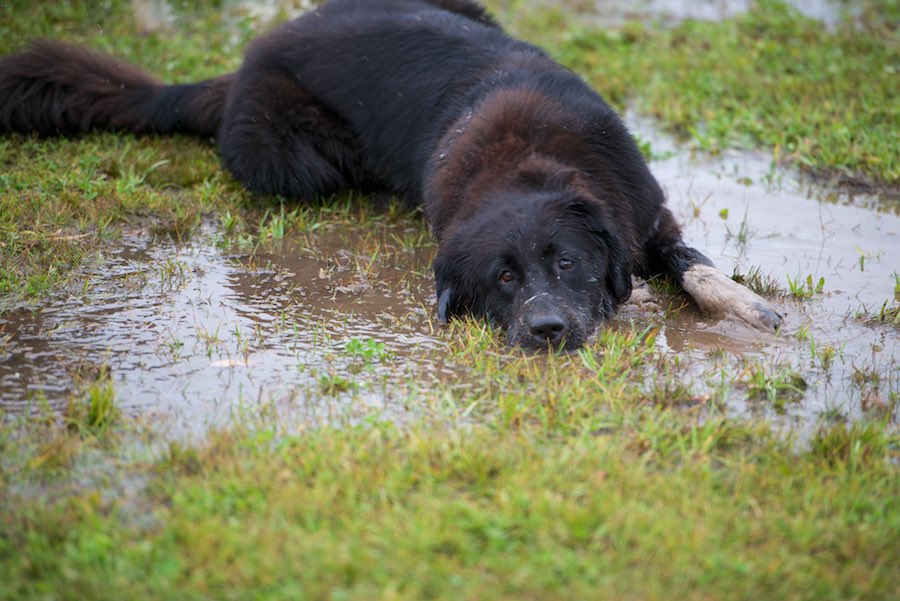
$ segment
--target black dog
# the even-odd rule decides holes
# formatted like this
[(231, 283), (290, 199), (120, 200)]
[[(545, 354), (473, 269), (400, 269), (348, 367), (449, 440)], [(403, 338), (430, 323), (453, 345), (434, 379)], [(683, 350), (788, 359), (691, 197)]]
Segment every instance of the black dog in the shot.
[(467, 0), (333, 0), (253, 42), (239, 72), (199, 83), (166, 86), (137, 68), (108, 57), (55, 42), (37, 41), (23, 52), (0, 60), (0, 131), (67, 136), (98, 129), (150, 133), (183, 133), (216, 138), (225, 166), (252, 191), (306, 199), (350, 187), (390, 192), (424, 208), (440, 247), (434, 264), (440, 319), (467, 313), (487, 316), (505, 329), (514, 345), (576, 348), (630, 295), (632, 273), (645, 278), (662, 273), (675, 280), (705, 310), (732, 315), (769, 331), (778, 327), (782, 318), (762, 299), (714, 269), (707, 257), (683, 244), (679, 227), (664, 204), (664, 195), (622, 122), (598, 94), (536, 47), (508, 37), (480, 6)]

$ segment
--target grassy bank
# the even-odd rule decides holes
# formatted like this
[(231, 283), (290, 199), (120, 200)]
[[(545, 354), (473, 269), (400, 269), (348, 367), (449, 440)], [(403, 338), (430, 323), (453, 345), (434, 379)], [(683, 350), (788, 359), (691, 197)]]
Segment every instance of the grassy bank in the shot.
[[(283, 423), (274, 409), (242, 417), (201, 441), (166, 441), (127, 411), (129, 399), (106, 369), (77, 375), (69, 409), (53, 413), (36, 400), (34, 417), (0, 416), (0, 599), (637, 599), (892, 599), (900, 596), (900, 438), (896, 426), (896, 383), (880, 383), (885, 402), (849, 425), (837, 414), (802, 432), (776, 431), (766, 422), (729, 417), (723, 407), (728, 389), (739, 388), (762, 404), (791, 403), (796, 373), (765, 370), (751, 360), (734, 371), (723, 367), (710, 395), (696, 392), (677, 358), (657, 352), (655, 327), (619, 324), (582, 352), (564, 356), (522, 356), (481, 323), (467, 322), (446, 329), (448, 374), (393, 374), (383, 385), (411, 411), (408, 423), (389, 423), (378, 410), (324, 427)], [(720, 23), (687, 23), (665, 30), (634, 23), (613, 31), (586, 28), (551, 12), (529, 13), (503, 2), (521, 21), (514, 26), (584, 74), (620, 108), (631, 102), (710, 152), (737, 144), (771, 149), (777, 158), (896, 192), (898, 170), (896, 46), (896, 3), (886, 3), (858, 27), (832, 32), (768, 1), (751, 14)], [(201, 141), (101, 134), (74, 141), (0, 138), (0, 309), (91, 286), (85, 267), (129, 229), (184, 240), (206, 219), (236, 245), (334, 223), (375, 221), (376, 211), (337, 199), (315, 209), (281, 212), (277, 200), (252, 198), (222, 171), (211, 146)], [(254, 35), (254, 21), (246, 13), (205, 9), (176, 15), (171, 29), (141, 36), (128, 4), (6, 2), (0, 9), (0, 53), (12, 52), (27, 36), (43, 35), (84, 42), (132, 60), (168, 80), (185, 81), (234, 69), (243, 43)], [(336, 382), (311, 389), (305, 401), (327, 413), (343, 387)], [(367, 361), (386, 361), (376, 347), (355, 350)], [(858, 393), (879, 392), (879, 383), (864, 380)], [(6, 332), (0, 328), (0, 360), (6, 358)]]
[(886, 192), (896, 199), (900, 168), (900, 110), (894, 100), (900, 93), (897, 43), (900, 3), (870, 3), (858, 16), (830, 31), (822, 22), (806, 17), (779, 1), (759, 0), (750, 12), (721, 22), (686, 21), (670, 28), (653, 27), (635, 21), (618, 28), (579, 26), (579, 18), (560, 13), (553, 27), (565, 28), (564, 34), (548, 34), (545, 22), (526, 22), (524, 30), (547, 44), (558, 59), (584, 75), (612, 102), (621, 108), (632, 101), (639, 111), (656, 117), (669, 130), (692, 141), (701, 151), (716, 152), (726, 147), (763, 148), (773, 153), (773, 159), (797, 166), (830, 180)]

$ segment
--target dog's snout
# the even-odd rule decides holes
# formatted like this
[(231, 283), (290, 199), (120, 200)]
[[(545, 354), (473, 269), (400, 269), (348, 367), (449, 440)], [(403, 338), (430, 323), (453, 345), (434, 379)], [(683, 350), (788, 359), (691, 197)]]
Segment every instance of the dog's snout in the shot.
[(567, 330), (567, 325), (564, 319), (560, 315), (553, 313), (543, 313), (532, 317), (529, 323), (530, 332), (533, 337), (539, 344), (544, 345), (548, 343), (557, 344), (565, 334)]

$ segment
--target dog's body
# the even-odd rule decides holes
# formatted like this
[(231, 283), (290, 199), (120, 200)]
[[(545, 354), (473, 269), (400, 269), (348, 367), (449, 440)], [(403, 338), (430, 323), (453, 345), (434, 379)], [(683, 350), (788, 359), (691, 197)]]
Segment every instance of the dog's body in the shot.
[(777, 329), (781, 317), (755, 294), (718, 273), (701, 253), (685, 246), (661, 190), (623, 124), (608, 105), (577, 76), (553, 62), (539, 49), (505, 35), (481, 7), (467, 0), (333, 0), (253, 42), (238, 73), (195, 84), (165, 86), (131, 65), (56, 42), (38, 42), (22, 53), (0, 59), (0, 131), (66, 136), (97, 129), (215, 136), (225, 166), (252, 191), (306, 199), (351, 187), (390, 192), (423, 207), (439, 243), (435, 272), (441, 319), (466, 313), (489, 316), (508, 331), (511, 341), (528, 347), (579, 346), (631, 294), (631, 276), (667, 275), (683, 286), (705, 311), (730, 314), (762, 329)]

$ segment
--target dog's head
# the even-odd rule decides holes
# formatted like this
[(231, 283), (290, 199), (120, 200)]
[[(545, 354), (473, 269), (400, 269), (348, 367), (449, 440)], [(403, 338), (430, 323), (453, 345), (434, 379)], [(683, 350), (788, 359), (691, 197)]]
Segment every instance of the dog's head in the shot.
[(561, 174), (537, 190), (500, 192), (487, 199), (476, 212), (452, 229), (441, 243), (434, 265), (440, 318), (445, 321), (456, 315), (470, 314), (487, 317), (506, 331), (512, 343), (529, 348), (578, 348), (587, 340), (601, 320), (610, 316), (631, 293), (630, 264), (618, 227), (607, 208), (582, 187), (567, 185), (571, 175)]

